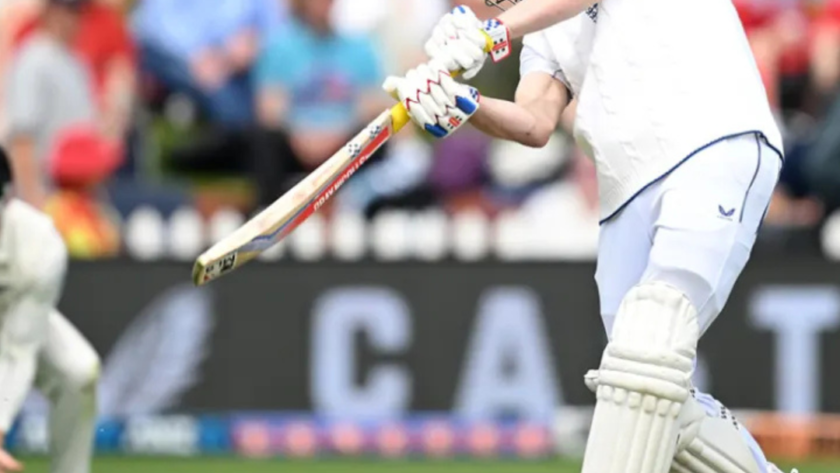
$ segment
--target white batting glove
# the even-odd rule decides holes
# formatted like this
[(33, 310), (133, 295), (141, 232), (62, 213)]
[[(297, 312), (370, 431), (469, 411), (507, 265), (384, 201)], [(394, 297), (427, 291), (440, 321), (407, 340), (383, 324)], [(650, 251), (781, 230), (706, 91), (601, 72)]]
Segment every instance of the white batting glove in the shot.
[(480, 95), (477, 89), (454, 81), (444, 63), (433, 61), (409, 71), (404, 78), (389, 77), (382, 87), (393, 96), (402, 102), (412, 120), (419, 126), (437, 138), (444, 138), (458, 129), (472, 117), (479, 108)]
[(489, 54), (493, 60), (497, 62), (511, 55), (510, 34), (508, 28), (499, 21), (494, 19), (483, 22), (479, 20), (471, 9), (465, 6), (458, 6), (442, 18), (433, 30), (431, 37), (425, 46), (426, 54), (434, 60), (440, 61), (450, 70), (463, 71), (463, 77), (468, 80), (476, 76), (485, 63), (488, 52), (488, 46), (492, 45)]

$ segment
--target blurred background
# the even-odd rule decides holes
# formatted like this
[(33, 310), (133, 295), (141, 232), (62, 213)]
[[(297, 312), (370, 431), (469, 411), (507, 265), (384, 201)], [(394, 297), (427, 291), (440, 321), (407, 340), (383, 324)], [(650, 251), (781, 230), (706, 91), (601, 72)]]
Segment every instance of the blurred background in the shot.
[[(563, 129), (541, 151), (489, 139), (469, 128), (439, 143), (408, 129), (390, 142), (322, 210), (254, 265), (199, 290), (189, 283), (193, 258), (297, 183), (392, 102), (379, 86), (387, 75), (401, 73), (424, 59), (422, 46), (436, 20), (458, 2), (490, 15), (479, 0), (101, 0), (88, 1), (0, 0), (0, 135), (8, 150), (32, 163), (18, 175), (20, 193), (50, 212), (74, 257), (61, 307), (97, 347), (104, 361), (100, 390), (99, 471), (279, 471), (312, 468), (377, 470), (377, 465), (335, 458), (392, 458), (404, 469), (469, 472), (488, 461), (501, 471), (576, 471), (594, 401), (582, 381), (585, 370), (597, 366), (604, 343), (593, 276), (597, 241), (597, 191), (593, 167)], [(824, 472), (840, 466), (840, 274), (840, 0), (735, 0), (785, 139), (787, 162), (751, 261), (724, 313), (701, 344), (697, 382), (738, 412), (772, 456), (791, 462), (824, 462)], [(46, 449), (45, 401), (33, 394), (9, 440), (16, 452), (37, 457)], [(485, 95), (511, 99), (519, 76), (517, 60), (489, 66), (475, 83)], [(238, 463), (242, 458), (324, 459), (325, 463)], [(432, 464), (398, 463), (420, 458), (450, 459)]]

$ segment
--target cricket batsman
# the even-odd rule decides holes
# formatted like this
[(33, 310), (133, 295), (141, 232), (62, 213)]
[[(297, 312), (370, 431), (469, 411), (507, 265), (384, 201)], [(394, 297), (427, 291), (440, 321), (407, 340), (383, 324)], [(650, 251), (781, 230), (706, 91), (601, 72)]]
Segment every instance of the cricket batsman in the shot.
[(33, 384), (49, 399), (51, 406), (49, 425), (50, 437), (51, 469), (52, 473), (90, 473), (96, 410), (96, 388), (100, 362), (98, 356), (87, 340), (56, 309), (67, 267), (67, 254), (63, 241), (48, 216), (26, 203), (10, 196), (12, 175), (7, 153), (0, 147), (0, 282), (0, 473), (22, 471), (24, 467), (3, 448), (5, 437)]
[[(545, 146), (570, 101), (576, 100), (575, 139), (597, 166), (601, 221), (596, 276), (603, 322), (609, 339), (598, 370), (590, 372), (585, 380), (597, 397), (582, 473), (778, 473), (743, 426), (715, 399), (692, 388), (698, 341), (720, 313), (751, 252), (783, 163), (783, 143), (742, 26), (730, 0), (563, 0), (487, 1), (505, 10), (497, 17), (482, 23), (468, 7), (457, 7), (440, 21), (425, 48), (432, 61), (384, 84), (386, 89), (401, 100), (415, 123), (436, 137), (445, 138), (468, 121), (488, 135), (535, 147)], [(497, 62), (511, 54), (510, 40), (525, 37), (520, 63), (521, 77), (513, 103), (482, 96), (472, 87), (453, 81), (448, 71), (461, 70), (467, 80), (478, 73), (488, 55)]]

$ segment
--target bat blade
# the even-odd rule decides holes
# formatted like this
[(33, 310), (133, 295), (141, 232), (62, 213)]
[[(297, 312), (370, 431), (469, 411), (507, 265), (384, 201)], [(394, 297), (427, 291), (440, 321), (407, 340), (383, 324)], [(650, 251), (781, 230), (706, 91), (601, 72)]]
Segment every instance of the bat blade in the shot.
[(199, 286), (206, 284), (242, 266), (283, 239), (327, 202), (352, 175), (382, 146), (409, 121), (403, 106), (398, 104), (378, 117), (339, 151), (284, 195), (231, 234), (215, 244), (197, 258), (193, 268), (193, 283)]

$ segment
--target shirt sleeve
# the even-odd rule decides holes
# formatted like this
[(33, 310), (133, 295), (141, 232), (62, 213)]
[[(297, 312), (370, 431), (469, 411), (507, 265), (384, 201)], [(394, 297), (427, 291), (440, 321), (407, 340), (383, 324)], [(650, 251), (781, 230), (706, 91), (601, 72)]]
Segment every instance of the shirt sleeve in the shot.
[(292, 79), (291, 63), (294, 56), (294, 48), (289, 48), (283, 38), (272, 38), (265, 46), (260, 53), (257, 59), (254, 70), (254, 81), (258, 89), (279, 86), (288, 85)]
[(572, 95), (573, 90), (568, 80), (559, 63), (552, 57), (546, 40), (542, 34), (526, 35), (523, 42), (523, 46), (520, 59), (520, 77), (524, 77), (528, 74), (535, 73), (544, 73), (553, 77), (563, 83)]
[(44, 121), (46, 93), (43, 86), (43, 79), (38, 62), (34, 57), (23, 55), (12, 65), (9, 76), (6, 93), (6, 113), (9, 131), (12, 135), (36, 133)]

